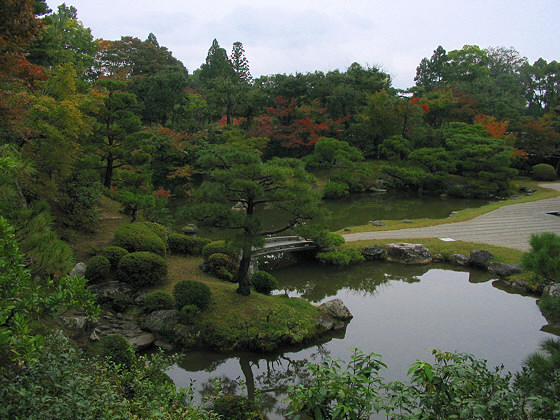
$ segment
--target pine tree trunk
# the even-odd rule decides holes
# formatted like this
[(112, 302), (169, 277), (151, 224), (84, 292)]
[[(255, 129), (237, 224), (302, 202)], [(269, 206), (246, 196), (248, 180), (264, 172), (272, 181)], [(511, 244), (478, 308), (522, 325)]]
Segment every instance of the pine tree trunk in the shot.
[(238, 283), (238, 287), (236, 291), (238, 293), (245, 296), (250, 296), (250, 282), (249, 278), (248, 273), (250, 267), (251, 259), (251, 252), (246, 252), (244, 249), (236, 277), (236, 282)]

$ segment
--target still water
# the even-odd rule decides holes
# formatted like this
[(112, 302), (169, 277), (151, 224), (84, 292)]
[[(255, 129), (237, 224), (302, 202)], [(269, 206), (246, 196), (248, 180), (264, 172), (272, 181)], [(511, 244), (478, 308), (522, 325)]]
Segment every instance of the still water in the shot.
[[(355, 194), (339, 200), (323, 200), (320, 206), (330, 211), (329, 230), (334, 231), (350, 226), (365, 225), (370, 221), (379, 220), (395, 220), (428, 218), (432, 219), (447, 218), (452, 212), (468, 208), (477, 208), (488, 203), (488, 200), (476, 199), (449, 198), (431, 197), (420, 197), (414, 194), (381, 194), (365, 193), (363, 194)], [(264, 209), (259, 213), (267, 223), (266, 229), (279, 228), (289, 219), (289, 214), (283, 214), (278, 210)], [(180, 228), (188, 222), (187, 218), (181, 215), (181, 208), (188, 207), (188, 200), (182, 199), (175, 199), (170, 204), (171, 211), (176, 220), (176, 227)]]
[[(328, 356), (349, 360), (349, 348), (358, 347), (367, 353), (374, 352), (382, 355), (389, 368), (381, 372), (386, 381), (405, 379), (410, 364), (419, 359), (432, 362), (430, 349), (465, 352), (487, 360), (490, 366), (504, 365), (507, 371), (517, 371), (526, 357), (537, 349), (539, 342), (550, 335), (540, 330), (547, 323), (537, 307), (535, 298), (508, 293), (496, 287), (499, 283), (486, 273), (478, 270), (459, 270), (448, 265), (408, 266), (388, 263), (372, 262), (345, 268), (335, 268), (310, 262), (304, 262), (273, 271), (281, 287), (289, 285), (296, 289), (290, 294), (318, 303), (337, 297), (341, 298), (354, 316), (347, 327), (305, 348), (292, 348), (266, 355), (243, 353), (221, 354), (204, 351), (189, 353), (181, 363), (167, 372), (178, 386), (188, 386), (191, 380), (195, 380), (198, 400), (210, 394), (215, 379), (220, 378), (224, 387), (234, 391), (253, 394), (257, 388), (261, 391), (267, 419), (284, 418), (282, 400), (286, 386), (295, 383), (306, 374), (305, 361), (317, 362)], [(246, 384), (241, 391), (238, 385), (240, 380)]]

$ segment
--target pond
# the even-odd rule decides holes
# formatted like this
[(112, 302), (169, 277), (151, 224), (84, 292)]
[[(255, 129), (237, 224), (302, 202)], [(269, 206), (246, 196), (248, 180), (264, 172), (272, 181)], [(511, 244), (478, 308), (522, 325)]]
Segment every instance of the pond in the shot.
[[(264, 408), (268, 419), (284, 418), (282, 401), (284, 388), (306, 374), (305, 361), (317, 362), (328, 356), (349, 360), (349, 348), (358, 347), (366, 353), (373, 352), (381, 354), (388, 368), (381, 373), (387, 381), (405, 379), (409, 367), (417, 358), (432, 362), (430, 348), (471, 353), (479, 358), (488, 360), (490, 366), (504, 365), (506, 370), (517, 371), (527, 356), (536, 350), (541, 340), (551, 336), (541, 330), (547, 323), (537, 307), (535, 298), (508, 293), (485, 272), (473, 269), (461, 270), (445, 265), (413, 266), (376, 262), (371, 262), (345, 268), (335, 268), (311, 262), (303, 262), (273, 271), (282, 288), (289, 285), (296, 289), (289, 296), (299, 296), (318, 303), (337, 297), (342, 299), (354, 316), (347, 327), (306, 348), (292, 348), (266, 355), (246, 353), (221, 354), (203, 351), (189, 353), (181, 363), (168, 372), (178, 386), (188, 386), (191, 379), (195, 380), (199, 398), (210, 393), (215, 379), (220, 378), (227, 389), (252, 394), (256, 388), (262, 392)], [(238, 381), (245, 382), (246, 390), (239, 390)]]
[[(412, 194), (381, 194), (366, 193), (353, 195), (339, 200), (324, 200), (321, 205), (331, 212), (329, 227), (332, 232), (349, 226), (364, 225), (373, 220), (395, 220), (428, 218), (432, 219), (447, 218), (452, 212), (468, 208), (476, 208), (488, 203), (488, 200), (478, 199), (445, 198), (435, 197), (422, 197)], [(266, 229), (279, 228), (288, 218), (288, 214), (284, 215), (274, 210), (265, 209), (262, 214), (267, 224)], [(180, 228), (186, 224), (187, 220), (179, 214), (181, 207), (189, 205), (187, 200), (175, 199), (170, 204), (171, 211), (176, 219), (176, 227)]]

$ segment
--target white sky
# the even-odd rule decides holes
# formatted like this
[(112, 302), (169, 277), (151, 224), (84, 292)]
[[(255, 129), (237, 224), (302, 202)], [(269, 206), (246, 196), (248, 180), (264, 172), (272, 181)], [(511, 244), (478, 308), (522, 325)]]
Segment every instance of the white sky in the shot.
[[(352, 62), (379, 67), (391, 75), (394, 87), (405, 88), (414, 85), (415, 69), (423, 57), (430, 57), (439, 44), (449, 51), (470, 43), (482, 47), (513, 47), (532, 63), (541, 57), (549, 61), (560, 59), (560, 0), (274, 0), (260, 1), (238, 0), (156, 0), (66, 0), (66, 4), (74, 6), (83, 25), (90, 28), (94, 37), (112, 40), (128, 35), (145, 40), (151, 31), (155, 34), (160, 45), (167, 47), (191, 72), (201, 66), (214, 37), (230, 54), (233, 42), (239, 41), (243, 43), (253, 77), (268, 74), (339, 70), (344, 71)], [(46, 0), (49, 7), (55, 11), (62, 1)]]

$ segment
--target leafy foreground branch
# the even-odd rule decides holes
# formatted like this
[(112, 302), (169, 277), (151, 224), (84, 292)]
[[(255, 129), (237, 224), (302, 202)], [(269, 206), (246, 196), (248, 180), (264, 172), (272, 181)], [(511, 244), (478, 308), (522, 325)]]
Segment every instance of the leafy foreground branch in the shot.
[(376, 353), (366, 354), (355, 348), (350, 361), (345, 363), (337, 359), (330, 359), (318, 364), (308, 364), (311, 374), (306, 382), (289, 388), (287, 401), (291, 404), (289, 414), (298, 419), (303, 415), (316, 419), (367, 419), (374, 414), (384, 415), (391, 419), (550, 419), (560, 416), (560, 341), (548, 340), (541, 345), (542, 352), (532, 356), (526, 361), (522, 371), (514, 375), (510, 373), (502, 374), (503, 366), (490, 370), (484, 361), (467, 354), (445, 352), (433, 350), (435, 364), (422, 361), (415, 362), (409, 370), (410, 384), (397, 381), (385, 383), (379, 373), (386, 366)]

